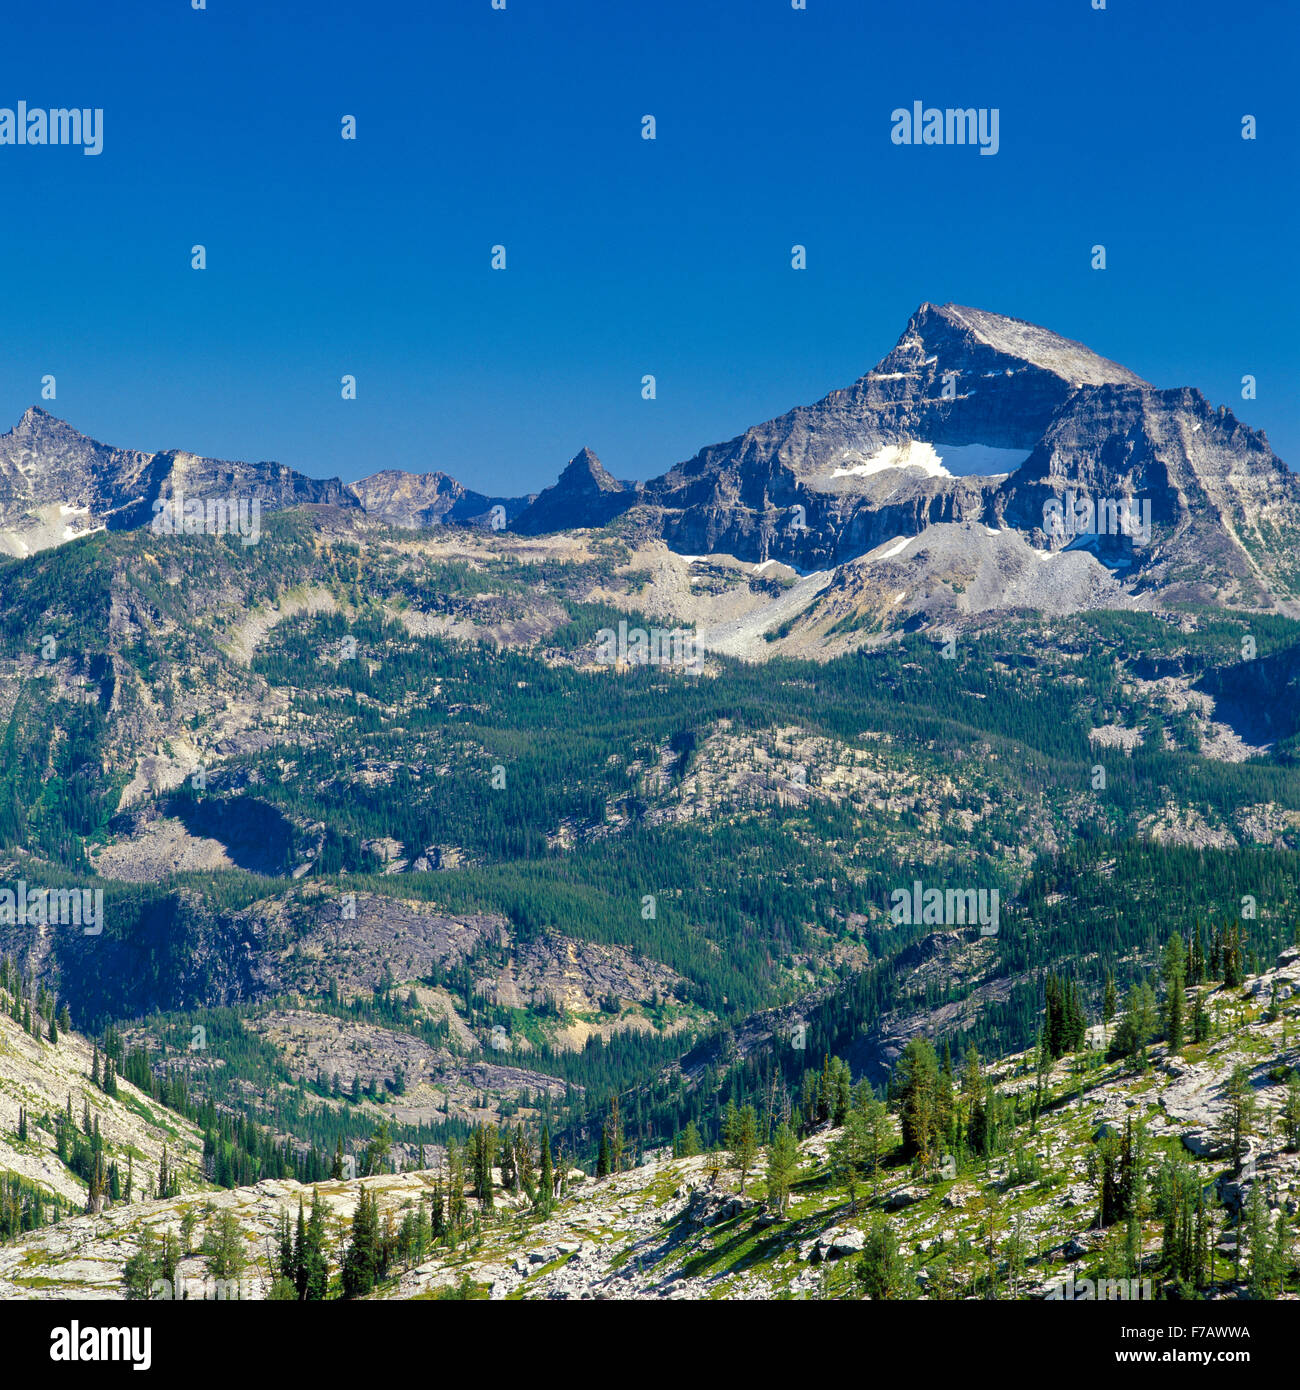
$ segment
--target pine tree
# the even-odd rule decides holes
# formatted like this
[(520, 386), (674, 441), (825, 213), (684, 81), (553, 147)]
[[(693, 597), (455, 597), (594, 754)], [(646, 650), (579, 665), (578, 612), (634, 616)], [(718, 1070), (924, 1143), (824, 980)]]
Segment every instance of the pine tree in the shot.
[(87, 1214), (96, 1214), (101, 1210), (103, 1198), (102, 1157), (97, 1153), (92, 1153), (86, 1210)]
[(939, 1089), (939, 1073), (938, 1060), (932, 1045), (925, 1038), (912, 1038), (905, 1047), (895, 1070), (895, 1088), (900, 1102), (905, 1157), (915, 1157), (924, 1169), (934, 1162), (939, 1137), (946, 1128)]
[(298, 1301), (305, 1301), (308, 1275), (307, 1256), (308, 1251), (306, 1219), (303, 1200), (300, 1196), (296, 1223), (291, 1252), (291, 1272), (288, 1277), (292, 1279)]
[(516, 1125), (514, 1148), (514, 1159), (520, 1187), (530, 1203), (535, 1201), (537, 1185), (537, 1174), (534, 1162), (532, 1143), (524, 1131), (522, 1124)]
[[(276, 1262), (277, 1277), (295, 1283), (295, 1273), (296, 1269), (293, 1234), (288, 1209), (281, 1208), (277, 1219)], [(299, 1213), (299, 1220), (302, 1221), (302, 1206), (300, 1198)]]
[(1146, 1070), (1146, 1046), (1159, 1026), (1154, 993), (1149, 983), (1144, 982), (1131, 986), (1124, 1014), (1116, 1030), (1111, 1046), (1112, 1054), (1131, 1059), (1135, 1070)]
[(447, 1146), (448, 1192), (448, 1216), (452, 1241), (458, 1240), (463, 1233), (467, 1224), (468, 1209), (464, 1194), (465, 1178), (464, 1158), (460, 1147), (453, 1139)]
[(906, 1288), (907, 1266), (895, 1233), (888, 1220), (878, 1216), (869, 1230), (861, 1258), (855, 1271), (856, 1277), (863, 1287), (867, 1296), (874, 1300), (888, 1300), (902, 1298)]
[(344, 1297), (353, 1298), (365, 1296), (373, 1290), (379, 1277), (380, 1263), (380, 1231), (376, 1198), (361, 1185), (352, 1221), (349, 1243), (342, 1265), (342, 1285)]
[(1273, 1296), (1281, 1271), (1276, 1268), (1275, 1253), (1268, 1212), (1260, 1182), (1251, 1185), (1245, 1208), (1244, 1219), (1239, 1226), (1239, 1235), (1244, 1231), (1249, 1254), (1249, 1284), (1252, 1298), (1263, 1299)]
[(1258, 1105), (1248, 1070), (1243, 1064), (1238, 1064), (1232, 1072), (1225, 1088), (1226, 1107), (1220, 1125), (1220, 1131), (1228, 1140), (1235, 1171), (1239, 1173), (1247, 1155), (1257, 1113)]
[(475, 1195), (478, 1199), (483, 1210), (491, 1211), (494, 1205), (493, 1194), (493, 1172), (497, 1143), (497, 1129), (491, 1125), (480, 1125), (471, 1131), (470, 1148), (471, 1178)]
[(1222, 951), (1223, 982), (1226, 989), (1240, 986), (1244, 981), (1245, 964), (1239, 926), (1234, 925), (1225, 935)]
[(779, 1217), (783, 1217), (787, 1208), (791, 1191), (797, 1175), (799, 1160), (799, 1152), (795, 1138), (788, 1125), (783, 1123), (779, 1127), (768, 1149), (767, 1179), (767, 1197), (769, 1208)]
[(1170, 1053), (1175, 1054), (1181, 1051), (1184, 1043), (1184, 995), (1180, 984), (1168, 997), (1166, 1009), (1166, 1034)]
[(125, 1296), (128, 1300), (146, 1300), (152, 1298), (154, 1282), (159, 1278), (158, 1263), (159, 1253), (156, 1240), (151, 1229), (146, 1225), (141, 1232), (139, 1244), (134, 1254), (127, 1259), (124, 1265), (122, 1282)]
[(1187, 977), (1188, 983), (1194, 987), (1204, 983), (1206, 972), (1206, 965), (1202, 937), (1201, 923), (1198, 918), (1196, 924), (1188, 961)]
[(730, 1104), (724, 1120), (724, 1141), (730, 1151), (732, 1166), (738, 1169), (740, 1177), (740, 1194), (744, 1195), (747, 1176), (754, 1163), (758, 1151), (757, 1117), (753, 1105), (738, 1108)]
[(540, 1152), (540, 1173), (538, 1197), (538, 1207), (544, 1212), (549, 1211), (553, 1205), (555, 1196), (552, 1152), (548, 1127), (543, 1125)]
[(1286, 1149), (1292, 1153), (1300, 1149), (1300, 1072), (1292, 1071), (1287, 1083), (1286, 1095), (1279, 1118), (1279, 1124), (1283, 1134)]
[(1204, 996), (1201, 990), (1197, 989), (1194, 993), (1192, 1017), (1191, 1022), (1193, 1043), (1198, 1044), (1206, 1041), (1211, 1035), (1211, 1020), (1205, 1006)]

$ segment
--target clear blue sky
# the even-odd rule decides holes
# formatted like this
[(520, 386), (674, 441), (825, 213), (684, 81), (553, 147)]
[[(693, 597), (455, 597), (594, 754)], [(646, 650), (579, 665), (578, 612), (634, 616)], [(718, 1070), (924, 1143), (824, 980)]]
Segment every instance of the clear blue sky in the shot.
[[(41, 375), (57, 374), (56, 414), (111, 444), (283, 461), (308, 473), (354, 478), (383, 467), (441, 469), (491, 493), (540, 489), (585, 444), (619, 477), (650, 477), (709, 443), (854, 380), (890, 348), (918, 302), (955, 300), (1033, 320), (1089, 344), (1163, 386), (1191, 384), (1262, 429), (1291, 466), (1300, 465), (1295, 69), (1300, 10), (1291, 0), (1113, 0), (1099, 13), (1088, 0), (809, 0), (806, 13), (781, 0), (532, 0), (381, 3), (226, 0), (64, 4), (9, 7), (0, 62), (0, 105), (104, 107), (104, 153), (0, 146), (0, 429), (38, 399)], [(929, 105), (999, 107), (1001, 151), (893, 146), (889, 113), (918, 99)], [(1090, 270), (1089, 247), (1105, 243), (1110, 268)], [(793, 243), (808, 246), (809, 270), (790, 270)], [(488, 268), (493, 243), (507, 245), (508, 270)], [(343, 373), (357, 375), (358, 400), (339, 399)], [(1258, 376), (1258, 400), (1240, 400), (1240, 377)], [(207, 246), (208, 270), (188, 268), (193, 243)], [(1242, 114), (1258, 117), (1259, 139), (1240, 139)], [(657, 376), (658, 400), (641, 400), (642, 374)], [(339, 138), (344, 113), (358, 119), (356, 143)], [(639, 138), (643, 114), (656, 115), (658, 140)]]

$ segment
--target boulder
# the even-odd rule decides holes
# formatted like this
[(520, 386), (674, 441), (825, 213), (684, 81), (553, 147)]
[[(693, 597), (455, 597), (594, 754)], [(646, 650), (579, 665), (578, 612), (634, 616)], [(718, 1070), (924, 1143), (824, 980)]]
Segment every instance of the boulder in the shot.
[(1220, 1157), (1226, 1154), (1228, 1145), (1224, 1138), (1207, 1129), (1193, 1129), (1184, 1131), (1181, 1137), (1185, 1147), (1197, 1157)]
[(827, 1243), (827, 1237), (823, 1236), (825, 1257), (834, 1259), (861, 1252), (865, 1245), (865, 1235), (861, 1230), (838, 1231)]
[(683, 1211), (683, 1218), (690, 1224), (696, 1226), (712, 1226), (735, 1218), (753, 1209), (756, 1205), (754, 1200), (736, 1193), (714, 1192), (707, 1189), (696, 1189)]

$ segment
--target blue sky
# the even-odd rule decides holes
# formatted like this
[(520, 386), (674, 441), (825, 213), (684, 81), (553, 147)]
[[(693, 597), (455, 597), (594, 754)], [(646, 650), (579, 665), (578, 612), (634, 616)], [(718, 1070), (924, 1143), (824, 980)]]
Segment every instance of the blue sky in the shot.
[[(1038, 321), (1130, 366), (1159, 386), (1193, 385), (1261, 429), (1293, 468), (1299, 464), (1294, 64), (1300, 17), (1284, 0), (1107, 0), (943, 0), (889, 5), (873, 0), (717, 0), (524, 0), (378, 4), (171, 0), (118, 7), (71, 0), (9, 10), (0, 60), (0, 105), (104, 107), (104, 153), (0, 146), (0, 429), (39, 398), (41, 376), (56, 374), (55, 413), (114, 445), (282, 461), (313, 475), (354, 478), (384, 467), (443, 470), (493, 494), (538, 490), (585, 444), (619, 477), (648, 477), (753, 423), (854, 381), (890, 348), (919, 302), (954, 300)], [(890, 111), (913, 103), (1000, 109), (1000, 151), (892, 145)], [(808, 270), (790, 269), (792, 244), (808, 246)], [(507, 246), (508, 270), (489, 269), (493, 244)], [(192, 244), (207, 246), (208, 269), (190, 270)], [(1092, 244), (1106, 244), (1108, 269), (1089, 268)], [(1240, 399), (1243, 374), (1258, 377), (1258, 400)], [(1258, 118), (1258, 140), (1239, 138), (1244, 113)], [(357, 116), (358, 140), (340, 139), (342, 115)], [(357, 400), (340, 399), (342, 374), (357, 376)], [(641, 140), (643, 114), (655, 114), (658, 139)], [(657, 400), (641, 399), (643, 374), (656, 375)]]

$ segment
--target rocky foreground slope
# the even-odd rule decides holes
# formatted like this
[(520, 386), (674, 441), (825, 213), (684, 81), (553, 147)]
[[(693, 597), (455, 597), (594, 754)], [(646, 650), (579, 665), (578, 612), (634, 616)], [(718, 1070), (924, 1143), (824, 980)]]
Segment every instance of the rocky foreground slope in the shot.
[[(185, 1187), (201, 1186), (202, 1136), (193, 1124), (145, 1095), (124, 1078), (118, 1078), (116, 1095), (108, 1095), (90, 1079), (98, 1064), (92, 1043), (76, 1032), (61, 1033), (53, 1043), (43, 1025), (39, 1039), (10, 1018), (7, 1009), (0, 1017), (0, 1176), (21, 1178), (60, 1200), (65, 1209), (79, 1210), (87, 1201), (88, 1184), (56, 1156), (54, 1118), (69, 1111), (78, 1130), (87, 1114), (103, 1135), (106, 1163), (116, 1161), (123, 1177), (130, 1161), (134, 1169), (137, 1194), (155, 1182), (165, 1146), (170, 1167), (182, 1174)], [(20, 1112), (26, 1112), (27, 1139), (19, 1139)]]
[[(984, 1072), (989, 1089), (1021, 1101), (1017, 1122), (993, 1156), (956, 1169), (946, 1160), (924, 1174), (890, 1156), (877, 1177), (858, 1176), (855, 1206), (833, 1159), (844, 1131), (826, 1124), (804, 1137), (789, 1210), (777, 1214), (766, 1201), (762, 1157), (744, 1195), (726, 1156), (651, 1157), (637, 1168), (598, 1180), (571, 1169), (554, 1210), (540, 1215), (522, 1194), (496, 1193), (494, 1212), (471, 1211), (469, 1232), (456, 1248), (397, 1263), (374, 1296), (383, 1298), (734, 1299), (861, 1297), (886, 1223), (897, 1244), (888, 1291), (891, 1298), (1092, 1297), (1090, 1280), (1125, 1279), (1120, 1297), (1149, 1297), (1169, 1283), (1166, 1263), (1168, 1174), (1179, 1166), (1202, 1195), (1208, 1297), (1239, 1297), (1259, 1278), (1280, 1280), (1271, 1297), (1294, 1288), (1300, 1165), (1290, 1080), (1300, 1062), (1300, 951), (1293, 949), (1244, 986), (1205, 991), (1212, 1036), (1172, 1057), (1164, 1044), (1151, 1048), (1146, 1069), (1104, 1058), (1103, 1030), (1091, 1029), (1086, 1049), (1057, 1063), (1039, 1080), (1033, 1054), (1010, 1057)], [(160, 1239), (169, 1231), (191, 1242), (178, 1270), (201, 1292), (208, 1265), (197, 1245), (225, 1212), (235, 1217), (247, 1264), (241, 1296), (263, 1298), (271, 1289), (276, 1225), (313, 1194), (294, 1183), (276, 1181), (228, 1192), (188, 1192), (180, 1199), (120, 1204), (96, 1216), (79, 1216), (0, 1246), (0, 1298), (119, 1298), (122, 1268), (147, 1229)], [(441, 1162), (428, 1169), (320, 1185), (331, 1268), (337, 1273), (361, 1189), (377, 1199), (380, 1225), (428, 1206), (444, 1175)], [(1144, 1181), (1136, 1222), (1099, 1226), (1098, 1149), (1110, 1136), (1145, 1133)], [(1242, 1129), (1244, 1161), (1230, 1159), (1233, 1073), (1249, 1078), (1250, 1114)], [(1042, 1085), (1036, 1122), (1027, 1099)]]

